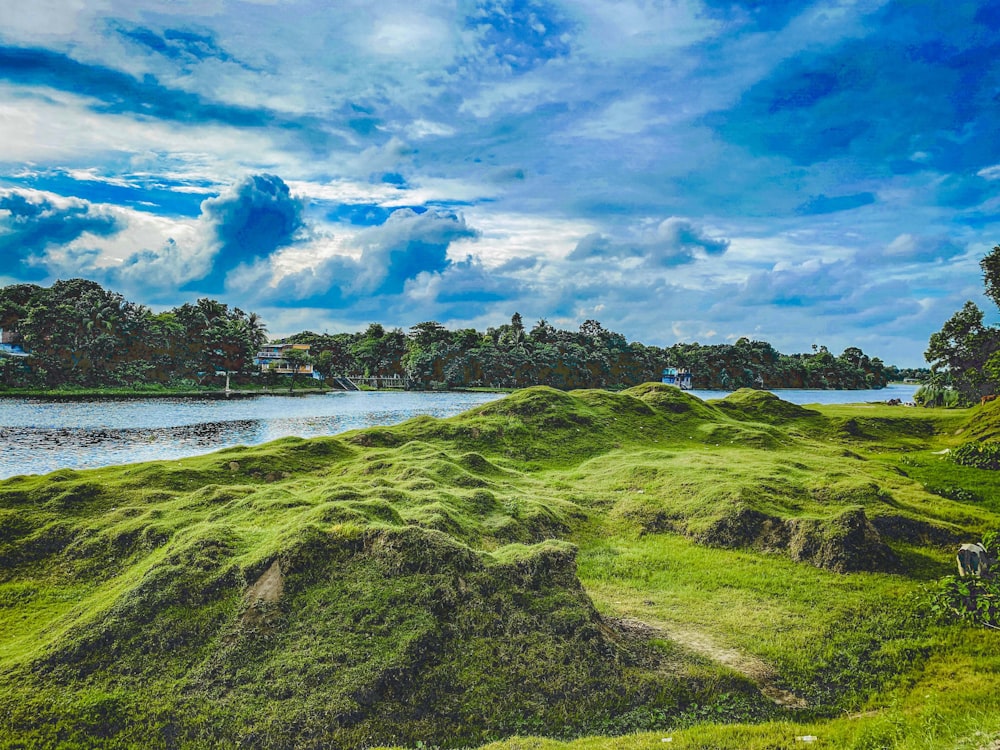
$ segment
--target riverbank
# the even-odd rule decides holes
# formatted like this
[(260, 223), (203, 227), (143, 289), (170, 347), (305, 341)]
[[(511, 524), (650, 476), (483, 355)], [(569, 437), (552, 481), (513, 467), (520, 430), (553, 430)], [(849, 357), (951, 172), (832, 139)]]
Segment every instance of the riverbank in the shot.
[(954, 569), (954, 547), (1000, 525), (1000, 473), (959, 466), (942, 453), (970, 439), (1000, 439), (1000, 405), (953, 411), (897, 408), (878, 404), (801, 407), (762, 392), (740, 391), (711, 404), (655, 383), (617, 393), (530, 388), (447, 419), (421, 419), (314, 440), (292, 438), (185, 459), (0, 481), (3, 578), (0, 582), (0, 745), (106, 744), (121, 747), (258, 744), (276, 747), (473, 746), (504, 737), (538, 735), (550, 740), (510, 739), (494, 748), (557, 747), (556, 739), (594, 735), (573, 747), (659, 748), (664, 737), (685, 748), (794, 748), (797, 737), (814, 736), (829, 747), (985, 747), (1000, 735), (1000, 634), (939, 620), (926, 605), (926, 588)]
[(286, 390), (259, 394), (243, 392), (238, 397), (82, 398), (56, 399), (0, 398), (0, 477), (47, 472), (62, 468), (90, 468), (157, 459), (179, 459), (237, 445), (250, 446), (289, 436), (308, 437), (326, 436), (354, 429), (395, 424), (421, 415), (448, 417), (501, 396), (494, 393), (375, 391), (367, 392), (327, 391), (320, 393), (300, 392), (290, 395)]
[(232, 389), (228, 391), (222, 389), (152, 389), (148, 390), (127, 388), (73, 389), (16, 389), (0, 390), (0, 398), (26, 398), (60, 401), (98, 400), (102, 399), (117, 400), (156, 399), (225, 399), (252, 398), (262, 396), (291, 396), (325, 394), (338, 391), (328, 387), (280, 388)]

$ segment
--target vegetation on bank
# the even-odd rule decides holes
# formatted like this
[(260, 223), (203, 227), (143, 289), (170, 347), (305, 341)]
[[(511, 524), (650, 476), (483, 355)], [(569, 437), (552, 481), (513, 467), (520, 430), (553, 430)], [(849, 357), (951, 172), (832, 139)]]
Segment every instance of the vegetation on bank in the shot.
[[(890, 380), (917, 374), (892, 367), (852, 346), (837, 356), (819, 345), (811, 353), (784, 355), (765, 342), (743, 338), (729, 345), (678, 344), (664, 348), (633, 342), (589, 319), (576, 330), (559, 330), (542, 319), (528, 330), (516, 312), (509, 323), (482, 332), (471, 329), (448, 330), (432, 320), (412, 326), (408, 333), (371, 323), (364, 332), (321, 335), (306, 331), (287, 338), (286, 342), (311, 344), (310, 356), (298, 351), (299, 364), (310, 364), (323, 376), (402, 377), (413, 388), (516, 388), (542, 384), (568, 391), (577, 388), (624, 388), (659, 379), (665, 366), (691, 369), (694, 387), (733, 390), (741, 387), (862, 389), (883, 387)], [(188, 390), (205, 385), (212, 386), (218, 372), (230, 372), (232, 384), (276, 387), (283, 381), (277, 373), (254, 364), (254, 356), (266, 339), (264, 323), (258, 316), (206, 298), (157, 314), (89, 281), (75, 279), (54, 283), (50, 288), (21, 284), (0, 288), (0, 328), (31, 355), (27, 358), (0, 355), (0, 388), (53, 389), (71, 387), (100, 388), (139, 388), (151, 385)]]
[(53, 399), (58, 400), (91, 399), (197, 398), (247, 397), (262, 395), (305, 395), (331, 392), (330, 386), (312, 379), (298, 379), (293, 383), (289, 377), (279, 378), (275, 385), (265, 386), (258, 382), (232, 383), (230, 390), (226, 392), (222, 378), (216, 378), (217, 382), (197, 383), (180, 383), (172, 385), (140, 384), (130, 387), (102, 387), (62, 386), (54, 388), (0, 388), (0, 397)]
[(50, 746), (463, 747), (499, 740), (499, 748), (593, 747), (637, 747), (742, 748), (797, 747), (795, 737), (817, 736), (821, 746), (864, 748), (978, 747), (1000, 737), (1000, 634), (938, 615), (929, 594), (954, 568), (954, 547), (1000, 527), (1000, 472), (962, 465), (945, 452), (968, 442), (1000, 440), (1000, 406), (994, 403), (968, 410), (915, 410), (876, 405), (800, 408), (763, 392), (742, 391), (705, 403), (666, 385), (648, 384), (619, 393), (529, 388), (445, 421), (423, 416), (400, 425), (311, 440), (291, 439), (184, 460), (14, 478), (0, 486), (0, 745)]
[[(954, 407), (976, 403), (983, 397), (996, 394), (1000, 387), (1000, 327), (986, 324), (984, 312), (970, 300), (946, 322), (941, 330), (930, 337), (925, 359), (932, 365), (925, 385), (914, 395), (918, 402), (928, 406)], [(996, 305), (1000, 307), (1000, 244), (979, 261), (983, 274), (984, 292)]]
[(165, 385), (190, 389), (221, 371), (251, 371), (254, 355), (267, 340), (265, 326), (258, 316), (210, 299), (203, 299), (157, 314), (90, 280), (75, 279), (55, 282), (49, 289), (26, 283), (0, 288), (0, 328), (18, 345), (30, 354), (28, 358), (0, 356), (0, 384), (7, 388), (37, 388), (54, 389), (70, 387), (102, 388)]

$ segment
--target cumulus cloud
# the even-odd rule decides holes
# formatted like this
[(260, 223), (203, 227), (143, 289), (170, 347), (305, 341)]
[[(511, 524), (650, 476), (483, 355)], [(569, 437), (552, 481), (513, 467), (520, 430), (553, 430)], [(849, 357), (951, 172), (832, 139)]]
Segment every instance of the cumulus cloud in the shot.
[(469, 227), (461, 216), (447, 211), (430, 211), (418, 213), (410, 209), (400, 209), (392, 213), (384, 224), (364, 230), (356, 237), (356, 243), (362, 250), (359, 274), (352, 285), (356, 290), (371, 293), (400, 293), (407, 280), (422, 272), (439, 273), (448, 266), (447, 249), (453, 241), (475, 237), (477, 233)]
[(725, 253), (730, 244), (728, 239), (709, 236), (704, 229), (683, 218), (671, 217), (653, 226), (642, 227), (631, 240), (617, 240), (600, 233), (591, 233), (582, 238), (567, 258), (571, 260), (586, 260), (637, 259), (647, 266), (671, 267), (692, 262), (699, 256), (713, 256)]
[(211, 271), (204, 277), (190, 284), (203, 291), (216, 292), (223, 288), (227, 273), (242, 263), (250, 263), (269, 256), (279, 249), (290, 244), (298, 231), (303, 228), (301, 200), (294, 196), (280, 177), (266, 174), (246, 176), (218, 197), (203, 201), (201, 220), (214, 235)]
[[(237, 270), (230, 277), (230, 288), (251, 294), (271, 304), (286, 305), (321, 302), (332, 307), (363, 304), (368, 300), (386, 300), (403, 294), (408, 283), (419, 277), (436, 277), (454, 265), (448, 258), (448, 248), (455, 240), (475, 238), (478, 234), (460, 215), (444, 210), (397, 209), (382, 224), (361, 229), (349, 238), (334, 242), (333, 238), (318, 239), (312, 244), (311, 261), (297, 263), (291, 259), (284, 268), (278, 268), (277, 256), (261, 259)], [(325, 250), (318, 245), (327, 243), (331, 250)]]
[[(123, 288), (150, 293), (181, 289), (217, 295), (225, 289), (227, 276), (236, 268), (265, 261), (280, 250), (293, 244), (304, 230), (303, 204), (279, 177), (270, 174), (248, 175), (217, 196), (202, 200), (199, 218), (169, 220), (117, 208), (97, 207), (85, 201), (63, 198), (64, 207), (57, 211), (47, 202), (31, 203), (19, 198), (7, 198), (11, 226), (19, 230), (9, 236), (26, 253), (39, 244), (62, 246), (63, 250), (49, 249), (46, 261), (55, 271), (85, 273)], [(80, 236), (102, 238), (82, 245)]]
[(25, 278), (43, 279), (47, 274), (42, 256), (48, 248), (68, 244), (86, 234), (102, 237), (115, 233), (120, 229), (120, 224), (114, 216), (84, 201), (29, 191), (10, 190), (0, 197), (0, 257), (7, 272), (15, 271)]

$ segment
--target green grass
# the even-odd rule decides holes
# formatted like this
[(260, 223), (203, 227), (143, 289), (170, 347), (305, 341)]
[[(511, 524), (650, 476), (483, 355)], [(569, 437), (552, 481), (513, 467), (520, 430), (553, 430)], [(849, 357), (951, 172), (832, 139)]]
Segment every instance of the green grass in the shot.
[[(261, 746), (268, 747), (470, 746), (503, 739), (498, 748), (547, 747), (580, 736), (571, 747), (647, 747), (670, 735), (678, 747), (793, 747), (796, 735), (815, 734), (828, 747), (979, 747), (976, 731), (1000, 732), (999, 634), (935, 622), (926, 605), (925, 587), (953, 570), (953, 547), (1000, 526), (998, 473), (955, 465), (943, 451), (995, 429), (992, 407), (945, 411), (864, 405), (804, 409), (752, 391), (705, 403), (667, 386), (652, 384), (617, 393), (529, 388), (446, 421), (423, 416), (401, 425), (306, 441), (296, 438), (189, 459), (0, 481), (0, 703), (0, 746), (83, 747)], [(794, 697), (796, 703), (777, 706), (760, 689)], [(251, 593), (280, 579), (263, 599)], [(507, 738), (542, 734), (552, 740)]]

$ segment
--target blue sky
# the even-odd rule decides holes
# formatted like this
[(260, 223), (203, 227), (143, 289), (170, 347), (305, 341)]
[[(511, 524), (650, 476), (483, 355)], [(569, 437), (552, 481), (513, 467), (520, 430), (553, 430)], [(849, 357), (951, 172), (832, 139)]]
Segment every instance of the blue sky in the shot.
[(591, 318), (646, 344), (731, 342), (742, 336), (768, 340), (785, 352), (856, 346), (899, 365), (920, 365), (928, 337), (968, 298), (998, 318), (983, 296), (978, 261), (1000, 238), (1000, 5), (984, 2), (684, 0), (465, 1), (147, 0), (0, 0), (0, 284), (87, 276), (157, 309), (208, 295), (262, 314), (272, 333), (356, 330), (373, 321), (406, 327), (424, 320), (482, 328), (508, 321), (513, 312), (569, 328)]

